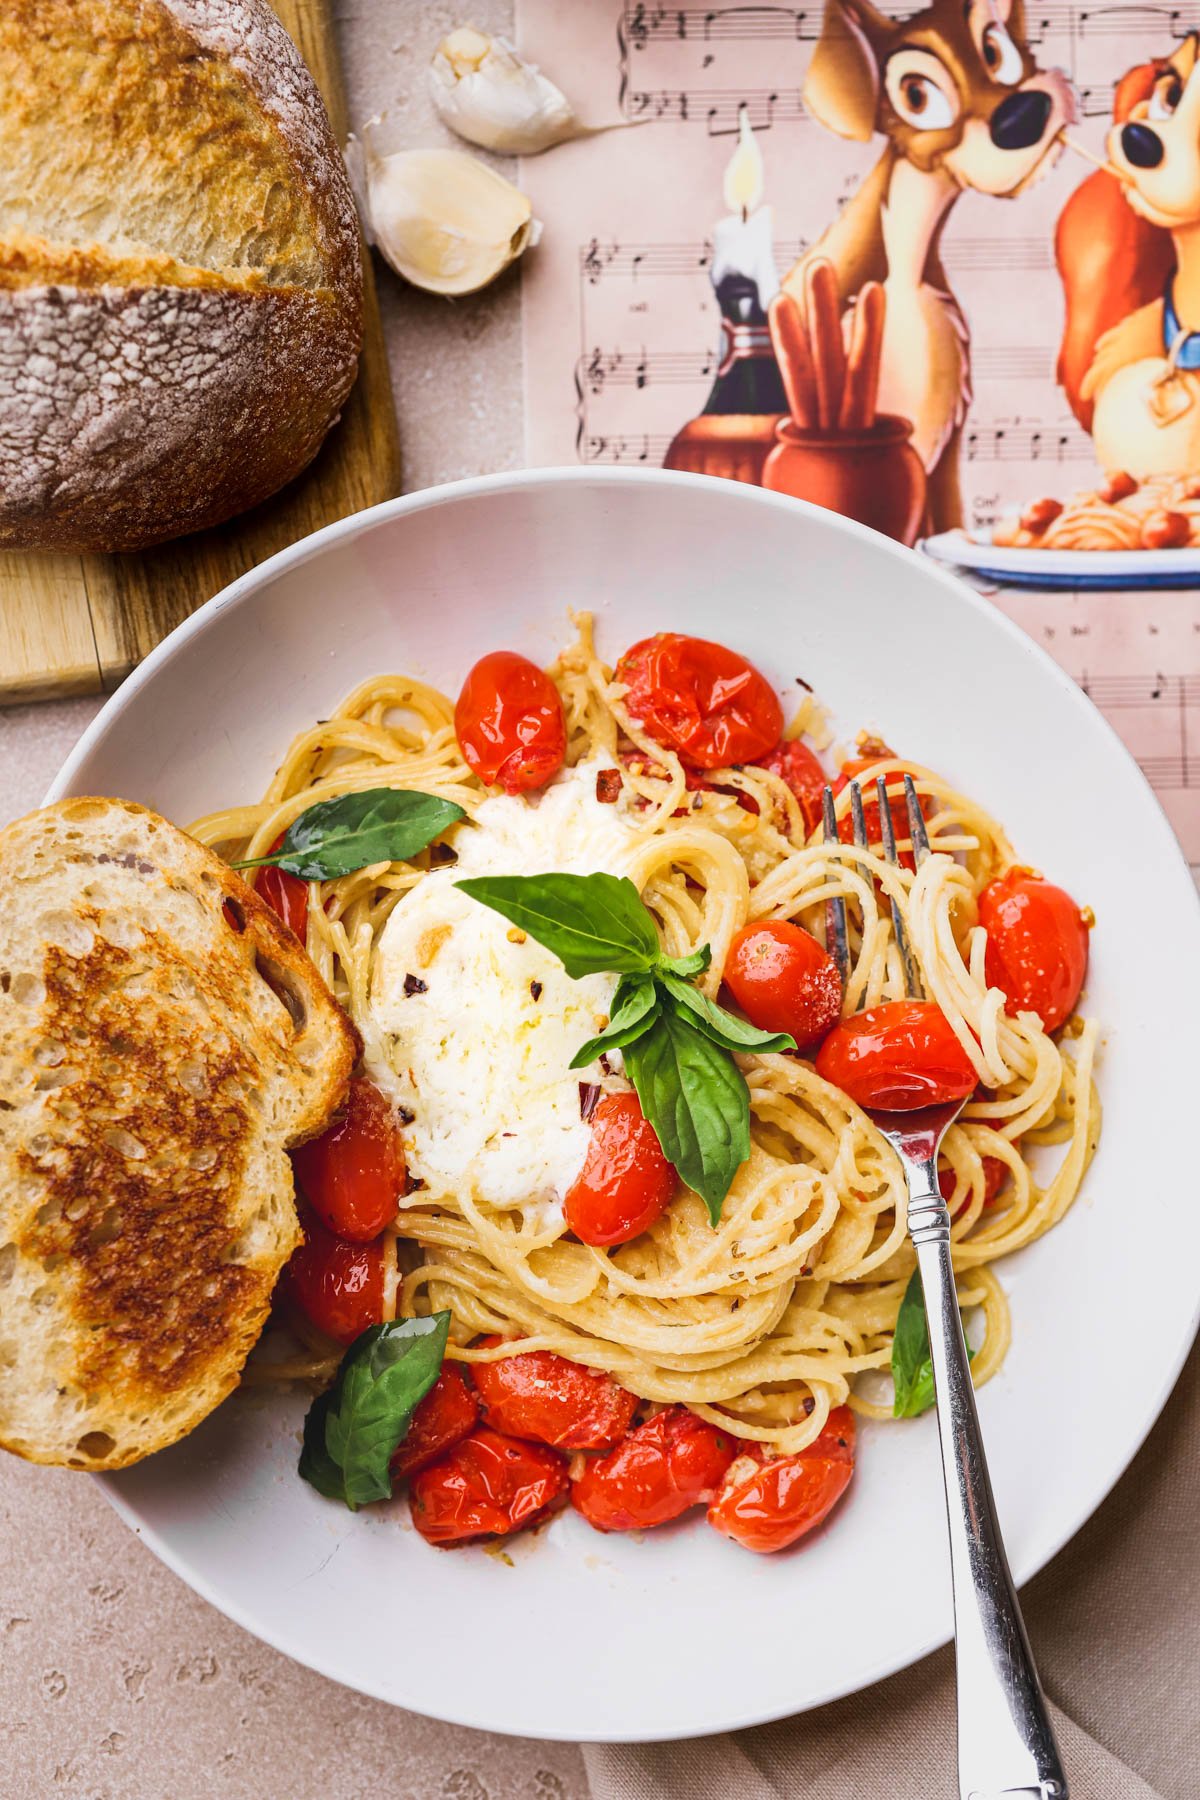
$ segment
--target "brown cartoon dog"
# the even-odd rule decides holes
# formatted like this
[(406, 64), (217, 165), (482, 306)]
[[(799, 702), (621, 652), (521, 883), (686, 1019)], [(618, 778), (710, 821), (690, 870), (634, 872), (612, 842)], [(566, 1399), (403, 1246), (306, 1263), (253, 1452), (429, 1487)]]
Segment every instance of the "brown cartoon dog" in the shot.
[(913, 442), (928, 472), (928, 530), (941, 530), (963, 522), (958, 466), (959, 439), (971, 395), (968, 326), (947, 285), (938, 247), (950, 210), (965, 188), (1002, 198), (1018, 196), (1050, 165), (1059, 134), (1075, 117), (1073, 92), (1063, 72), (1039, 70), (1024, 38), (1021, 0), (939, 0), (907, 19), (890, 19), (865, 0), (827, 0), (823, 30), (804, 86), (805, 105), (823, 125), (845, 137), (866, 142), (878, 131), (888, 142), (877, 165), (807, 257), (788, 275), (785, 286), (802, 300), (804, 263), (817, 254), (833, 261), (843, 302), (850, 301), (868, 279), (885, 284), (886, 321), (879, 403), (881, 410), (902, 415), (914, 423)]
[(1104, 469), (1124, 471), (1140, 480), (1156, 475), (1200, 473), (1200, 39), (1193, 33), (1164, 58), (1130, 71), (1118, 86), (1107, 150), (1114, 173), (1098, 172), (1082, 184), (1064, 208), (1057, 234), (1058, 261), (1067, 301), (1067, 323), (1058, 372), (1077, 415), (1093, 432), (1097, 458)]

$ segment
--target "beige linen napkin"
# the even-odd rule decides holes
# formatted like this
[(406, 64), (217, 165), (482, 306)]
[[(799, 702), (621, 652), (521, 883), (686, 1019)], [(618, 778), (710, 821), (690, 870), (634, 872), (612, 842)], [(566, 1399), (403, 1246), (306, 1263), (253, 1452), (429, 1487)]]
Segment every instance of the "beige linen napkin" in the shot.
[[(1102, 1508), (1069, 1546), (1023, 1592), (1024, 1611), (1047, 1690), (1074, 1800), (1195, 1800), (1200, 1794), (1200, 1571), (1196, 1521), (1200, 1506), (1200, 1352), (1197, 1348), (1144, 1449)], [(771, 1727), (679, 1744), (584, 1747), (593, 1800), (936, 1800), (956, 1796), (953, 1655), (948, 1649), (854, 1697)]]

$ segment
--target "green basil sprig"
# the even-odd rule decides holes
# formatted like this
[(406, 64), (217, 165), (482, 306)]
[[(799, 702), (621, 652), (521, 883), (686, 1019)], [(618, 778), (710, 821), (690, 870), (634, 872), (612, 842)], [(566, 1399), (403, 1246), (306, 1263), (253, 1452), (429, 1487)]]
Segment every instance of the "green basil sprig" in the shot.
[(390, 1459), (408, 1431), (414, 1409), (433, 1386), (442, 1367), (451, 1315), (447, 1310), (430, 1316), (372, 1326), (358, 1336), (344, 1355), (332, 1386), (312, 1403), (305, 1420), (299, 1474), (325, 1496), (343, 1501), (351, 1510), (372, 1501), (388, 1498), (391, 1492)]
[[(891, 1366), (894, 1388), (893, 1417), (917, 1417), (935, 1403), (935, 1395), (928, 1322), (921, 1278), (918, 1270), (910, 1280), (901, 1303), (893, 1340)], [(968, 1358), (974, 1360), (974, 1351), (968, 1344)]]
[(353, 873), (372, 864), (407, 861), (465, 815), (463, 808), (447, 800), (415, 790), (375, 788), (320, 801), (301, 814), (289, 828), (277, 851), (230, 865), (237, 870), (273, 866), (304, 880), (328, 880)]
[(736, 1172), (750, 1154), (749, 1089), (731, 1053), (760, 1053), (797, 1048), (788, 1034), (762, 1032), (709, 999), (691, 984), (712, 962), (707, 944), (682, 959), (662, 955), (655, 923), (632, 881), (605, 874), (550, 874), (526, 877), (489, 877), (460, 881), (459, 888), (511, 921), (557, 956), (573, 979), (601, 971), (621, 974), (607, 1028), (579, 1048), (569, 1066), (582, 1069), (608, 1049), (621, 1049), (643, 1112), (680, 1177), (703, 1198), (715, 1227)]

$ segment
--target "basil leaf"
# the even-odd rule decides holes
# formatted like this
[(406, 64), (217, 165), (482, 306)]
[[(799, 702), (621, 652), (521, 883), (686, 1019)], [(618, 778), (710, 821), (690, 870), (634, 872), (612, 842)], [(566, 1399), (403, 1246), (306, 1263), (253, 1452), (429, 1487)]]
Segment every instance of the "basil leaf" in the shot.
[(618, 983), (609, 1024), (601, 1034), (586, 1041), (574, 1055), (569, 1065), (572, 1070), (587, 1067), (605, 1050), (624, 1048), (649, 1029), (660, 1008), (659, 994), (653, 980), (647, 975), (626, 976)]
[(314, 804), (293, 822), (276, 852), (230, 865), (236, 869), (275, 866), (303, 880), (328, 880), (355, 872), (372, 864), (407, 861), (465, 815), (463, 808), (450, 801), (415, 790), (379, 788), (348, 794)]
[(685, 957), (676, 959), (659, 957), (655, 973), (669, 973), (684, 978), (692, 978), (708, 969), (711, 964), (712, 956), (711, 946), (706, 943)]
[(470, 896), (501, 914), (557, 956), (572, 979), (599, 972), (648, 972), (659, 958), (660, 946), (655, 924), (632, 881), (602, 873), (581, 875), (557, 872), (533, 876), (495, 876), (461, 880), (456, 885)]
[[(891, 1365), (894, 1387), (893, 1417), (917, 1417), (935, 1403), (935, 1393), (927, 1315), (919, 1269), (910, 1279), (900, 1307), (893, 1341)], [(973, 1361), (975, 1352), (968, 1344), (968, 1358)]]
[(342, 1500), (353, 1510), (365, 1503), (391, 1496), (390, 1459), (408, 1431), (413, 1411), (436, 1381), (443, 1362), (451, 1315), (445, 1310), (428, 1317), (380, 1324), (361, 1333), (344, 1355), (332, 1387), (314, 1402), (306, 1418), (299, 1473), (325, 1496)]
[(797, 1049), (797, 1043), (790, 1034), (764, 1032), (734, 1015), (705, 996), (700, 990), (673, 974), (663, 972), (658, 978), (678, 1013), (685, 1013), (689, 1023), (718, 1045), (728, 1050), (743, 1053), (763, 1053)]
[(625, 1063), (643, 1111), (659, 1139), (663, 1151), (683, 1179), (704, 1200), (714, 1227), (719, 1220), (724, 1200), (738, 1169), (750, 1154), (749, 1091), (744, 1078), (728, 1054), (674, 1010), (660, 1012), (649, 1030), (626, 1047)]

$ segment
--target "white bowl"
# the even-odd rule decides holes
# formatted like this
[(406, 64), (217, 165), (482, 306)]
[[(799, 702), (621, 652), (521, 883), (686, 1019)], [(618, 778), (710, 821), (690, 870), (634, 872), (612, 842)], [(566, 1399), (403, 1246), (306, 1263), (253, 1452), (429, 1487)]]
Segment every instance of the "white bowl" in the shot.
[[(112, 698), (52, 790), (141, 799), (179, 821), (262, 790), (286, 742), (372, 671), (415, 671), (452, 691), (481, 652), (506, 645), (545, 660), (568, 633), (567, 607), (593, 608), (607, 653), (661, 627), (727, 640), (752, 657), (794, 702), (802, 676), (830, 703), (847, 738), (864, 726), (951, 777), (1006, 822), (1021, 853), (1094, 906), (1098, 920), (1087, 1004), (1108, 1026), (1100, 1073), (1105, 1136), (1081, 1201), (1050, 1236), (1000, 1266), (1013, 1306), (1014, 1344), (1001, 1374), (981, 1392), (981, 1412), (1014, 1573), (1025, 1581), (1072, 1535), (1113, 1485), (1161, 1408), (1196, 1329), (1200, 1215), (1192, 1188), (1196, 1099), (1186, 1020), (1200, 993), (1200, 935), (1195, 892), (1166, 822), (1136, 766), (1090, 703), (1052, 662), (1000, 614), (919, 557), (837, 516), (744, 486), (681, 475), (567, 470), (487, 478), (404, 498), (324, 530), (233, 584), (172, 636)], [(535, 1737), (628, 1741), (700, 1734), (785, 1715), (867, 1685), (943, 1642), (952, 1630), (943, 1504), (933, 1420), (865, 1428), (851, 1494), (829, 1526), (794, 1555), (756, 1559), (696, 1522), (638, 1539), (599, 1536), (569, 1513), (506, 1562), (475, 1549), (439, 1554), (413, 1534), (403, 1502), (353, 1515), (320, 1497), (294, 1474), (302, 1396), (237, 1396), (185, 1442), (104, 1484), (123, 1516), (167, 1563), (223, 1611), (288, 1654), (361, 1691), (450, 1721)]]

